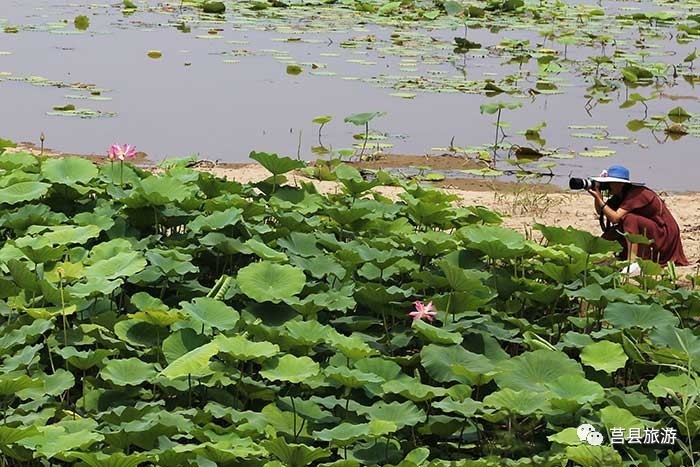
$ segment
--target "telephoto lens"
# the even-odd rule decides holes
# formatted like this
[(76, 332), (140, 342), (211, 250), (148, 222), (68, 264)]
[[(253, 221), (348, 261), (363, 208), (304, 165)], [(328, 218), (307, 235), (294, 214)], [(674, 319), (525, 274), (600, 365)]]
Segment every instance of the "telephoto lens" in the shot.
[(571, 177), (569, 181), (569, 185), (570, 189), (575, 190), (586, 189), (593, 188), (593, 183), (590, 179), (575, 178)]

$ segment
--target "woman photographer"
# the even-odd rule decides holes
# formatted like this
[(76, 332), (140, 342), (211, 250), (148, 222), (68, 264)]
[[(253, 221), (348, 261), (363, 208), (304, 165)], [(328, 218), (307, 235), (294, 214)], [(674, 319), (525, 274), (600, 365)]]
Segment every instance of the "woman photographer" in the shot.
[[(603, 233), (603, 238), (619, 241), (623, 248), (622, 258), (629, 258), (633, 261), (637, 257), (656, 261), (663, 266), (670, 262), (684, 266), (689, 264), (682, 247), (679, 226), (661, 198), (653, 191), (640, 183), (630, 181), (629, 169), (616, 165), (610, 167), (598, 177), (590, 177), (597, 183), (588, 191), (595, 199), (595, 211), (609, 220), (614, 225)], [(653, 241), (651, 245), (629, 244), (623, 233), (643, 235)], [(600, 191), (600, 183), (608, 186), (613, 196), (605, 202)], [(635, 274), (641, 269), (635, 262), (621, 272)]]

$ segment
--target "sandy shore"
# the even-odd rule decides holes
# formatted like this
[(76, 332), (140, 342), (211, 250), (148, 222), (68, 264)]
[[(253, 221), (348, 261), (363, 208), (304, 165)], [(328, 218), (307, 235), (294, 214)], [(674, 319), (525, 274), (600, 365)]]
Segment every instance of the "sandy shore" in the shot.
[[(566, 192), (554, 192), (550, 189), (544, 190), (534, 189), (532, 184), (510, 184), (506, 191), (503, 186), (482, 182), (468, 190), (445, 187), (445, 191), (459, 195), (461, 205), (482, 205), (504, 214), (504, 226), (511, 228), (524, 233), (535, 223), (564, 227), (572, 226), (599, 235), (600, 231), (598, 217), (594, 211), (592, 198), (586, 191)], [(681, 229), (684, 250), (692, 266), (678, 268), (681, 275), (695, 273), (700, 257), (700, 193), (671, 194), (659, 193), (678, 222)], [(270, 173), (256, 163), (234, 167), (203, 169), (222, 177), (241, 182), (256, 182), (269, 177)], [(335, 183), (314, 181), (322, 192), (331, 192), (338, 189)], [(376, 190), (389, 197), (395, 197), (401, 190), (395, 187), (377, 187)], [(302, 180), (313, 181), (297, 175), (288, 177), (292, 183)]]

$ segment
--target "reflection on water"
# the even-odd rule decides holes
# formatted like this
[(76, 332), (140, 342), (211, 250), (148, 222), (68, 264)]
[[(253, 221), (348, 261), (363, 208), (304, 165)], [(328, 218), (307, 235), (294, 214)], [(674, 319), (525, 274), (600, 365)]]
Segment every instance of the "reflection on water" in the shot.
[[(503, 111), (505, 143), (538, 147), (518, 133), (546, 121), (541, 133), (545, 146), (563, 156), (614, 153), (611, 157), (581, 157), (557, 159), (555, 182), (564, 185), (568, 176), (594, 175), (614, 162), (630, 166), (634, 178), (661, 189), (696, 190), (696, 132), (673, 141), (663, 131), (663, 122), (654, 133), (648, 127), (632, 133), (627, 122), (662, 115), (679, 105), (692, 114), (699, 111), (694, 88), (681, 78), (663, 83), (661, 97), (647, 102), (619, 108), (633, 93), (650, 98), (655, 86), (627, 89), (612, 66), (599, 59), (598, 78), (619, 88), (589, 97), (597, 64), (589, 57), (642, 53), (645, 62), (678, 66), (695, 45), (675, 42), (675, 27), (635, 23), (626, 30), (611, 30), (604, 18), (575, 29), (577, 23), (563, 21), (560, 26), (532, 21), (527, 29), (512, 19), (504, 19), (500, 32), (469, 27), (468, 38), (490, 48), (454, 55), (451, 38), (465, 34), (462, 25), (451, 27), (446, 20), (426, 24), (431, 30), (416, 30), (414, 24), (396, 25), (361, 24), (355, 13), (297, 10), (261, 17), (230, 12), (224, 21), (202, 20), (192, 8), (162, 5), (126, 16), (116, 6), (64, 6), (52, 1), (4, 0), (0, 16), (0, 29), (18, 27), (18, 34), (0, 32), (0, 136), (36, 143), (43, 130), (47, 146), (76, 153), (103, 153), (111, 142), (130, 142), (156, 159), (193, 154), (233, 162), (246, 160), (251, 149), (296, 155), (300, 136), (302, 158), (313, 159), (310, 148), (318, 143), (318, 126), (310, 121), (318, 115), (332, 115), (334, 119), (323, 127), (323, 142), (334, 149), (347, 148), (359, 142), (351, 136), (365, 130), (343, 122), (343, 118), (353, 113), (383, 111), (388, 113), (372, 122), (372, 129), (389, 137), (371, 144), (392, 144), (385, 151), (400, 153), (439, 153), (451, 143), (462, 148), (493, 145), (496, 116), (479, 113), (480, 104), (497, 101), (523, 102), (521, 109)], [(56, 107), (68, 105), (117, 116), (89, 118), (47, 115)], [(542, 46), (559, 51), (557, 65), (544, 74), (535, 53)], [(566, 45), (566, 60), (562, 60), (565, 42), (552, 39), (567, 26), (588, 43)], [(517, 94), (501, 94), (489, 99), (482, 95), (485, 78)], [(90, 18), (88, 31), (75, 30), (72, 20), (80, 13)], [(607, 3), (623, 13), (642, 4)], [(300, 64), (303, 73), (293, 76), (285, 72), (288, 64)], [(26, 79), (39, 76), (54, 82), (42, 87)], [(162, 58), (150, 58), (148, 51), (160, 51)], [(519, 51), (517, 41), (531, 41)], [(660, 10), (648, 2), (644, 9)]]

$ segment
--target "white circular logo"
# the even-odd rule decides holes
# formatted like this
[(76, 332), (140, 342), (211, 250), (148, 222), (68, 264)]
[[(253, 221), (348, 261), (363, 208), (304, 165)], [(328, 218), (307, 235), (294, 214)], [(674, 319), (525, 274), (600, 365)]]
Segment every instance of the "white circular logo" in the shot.
[(596, 431), (592, 431), (594, 432), (589, 433), (586, 439), (586, 440), (590, 445), (594, 446), (598, 446), (602, 445), (603, 441), (603, 437), (602, 434)]
[(589, 433), (596, 432), (595, 428), (590, 424), (581, 424), (577, 429), (577, 434), (580, 441), (586, 441), (589, 434)]

